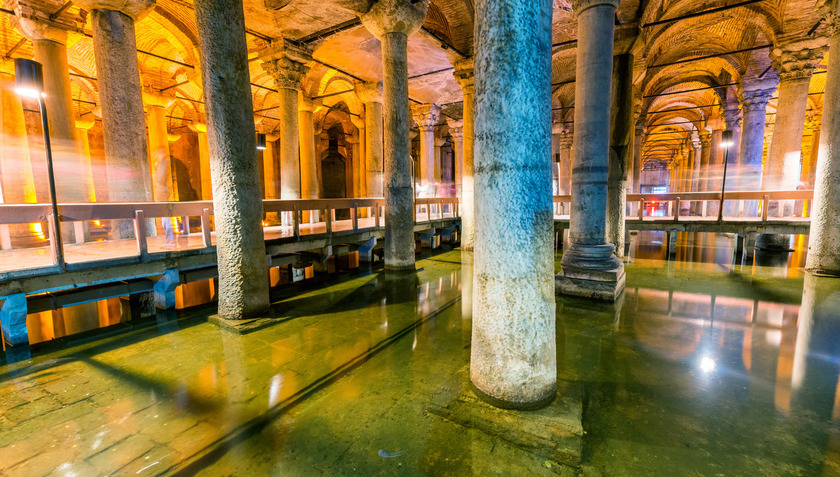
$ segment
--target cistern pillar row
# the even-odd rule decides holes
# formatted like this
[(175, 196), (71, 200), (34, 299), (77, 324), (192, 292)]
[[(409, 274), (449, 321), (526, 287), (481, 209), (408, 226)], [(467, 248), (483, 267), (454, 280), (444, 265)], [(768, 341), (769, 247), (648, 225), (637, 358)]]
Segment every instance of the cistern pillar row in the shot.
[(573, 244), (562, 257), (563, 272), (557, 278), (557, 291), (561, 293), (581, 295), (613, 302), (624, 288), (624, 270), (622, 262), (615, 254), (615, 246), (606, 241), (607, 186), (610, 148), (610, 96), (602, 93), (612, 90), (614, 18), (618, 0), (581, 0), (574, 3), (574, 10), (577, 17), (579, 34), (575, 77), (588, 80), (577, 84), (575, 93), (574, 164), (572, 172), (570, 237)]
[[(840, 275), (840, 118), (840, 61), (829, 61), (825, 87), (822, 128), (815, 176), (814, 201), (811, 216), (811, 225), (806, 268), (814, 272), (832, 275)], [(829, 51), (840, 52), (840, 2), (832, 0), (824, 4), (821, 11), (824, 15), (830, 34)]]
[[(479, 48), (475, 58), (475, 162), (472, 168), (466, 166), (467, 121), (465, 113), (465, 148), (464, 195), (467, 191), (467, 178), (474, 178), (475, 239), (474, 244), (473, 309), (470, 379), (477, 394), (496, 406), (515, 408), (538, 407), (552, 400), (556, 393), (555, 304), (553, 289), (553, 220), (551, 188), (551, 0), (524, 2), (478, 2), (476, 13), (476, 40), (478, 44), (500, 45), (492, 48)], [(503, 97), (516, 97), (518, 101), (498, 101)], [(521, 22), (514, 27), (510, 24), (512, 17)]]
[(414, 236), (414, 193), (411, 181), (411, 167), (409, 133), (410, 124), (408, 98), (407, 39), (423, 25), (430, 0), (422, 0), (416, 3), (410, 0), (381, 0), (373, 4), (369, 11), (361, 16), (362, 24), (381, 41), (383, 68), (384, 151), (384, 192), (386, 205), (385, 230), (385, 270), (411, 270), (415, 269)]

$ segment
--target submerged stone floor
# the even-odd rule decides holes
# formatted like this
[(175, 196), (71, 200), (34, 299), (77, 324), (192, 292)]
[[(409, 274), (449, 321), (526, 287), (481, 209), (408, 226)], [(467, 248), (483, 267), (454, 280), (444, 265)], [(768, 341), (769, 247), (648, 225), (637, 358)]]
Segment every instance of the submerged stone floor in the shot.
[[(430, 397), (443, 386), (460, 386), (456, 373), (469, 361), (470, 333), (468, 267), (461, 268), (461, 252), (454, 250), (423, 258), (418, 274), (391, 279), (370, 271), (329, 278), (327, 282), (280, 290), (275, 305), (282, 322), (242, 336), (206, 323), (211, 306), (179, 316), (160, 316), (157, 322), (36, 353), (32, 359), (0, 367), (0, 475), (454, 475), (574, 475), (576, 471), (427, 412)], [(602, 304), (575, 298), (557, 297), (559, 378), (584, 385), (586, 395), (583, 475), (835, 475), (840, 472), (840, 428), (835, 413), (840, 361), (840, 313), (840, 307), (803, 307), (803, 275), (781, 259), (779, 267), (732, 266), (725, 262), (727, 239), (723, 237), (692, 245), (709, 251), (710, 260), (662, 261), (636, 244), (627, 272), (627, 289), (619, 304)], [(840, 282), (822, 282), (819, 302), (840, 290)], [(633, 240), (655, 241), (655, 234)]]

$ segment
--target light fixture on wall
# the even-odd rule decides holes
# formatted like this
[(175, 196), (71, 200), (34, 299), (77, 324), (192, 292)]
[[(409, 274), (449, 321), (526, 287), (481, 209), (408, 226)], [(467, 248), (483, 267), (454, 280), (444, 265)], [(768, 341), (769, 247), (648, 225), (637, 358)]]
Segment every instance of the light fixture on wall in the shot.
[(719, 206), (718, 221), (722, 221), (723, 215), (724, 197), (726, 185), (726, 180), (729, 150), (734, 144), (733, 135), (733, 131), (729, 130), (723, 130), (720, 145), (724, 148), (724, 154), (723, 163), (724, 167), (721, 188), (721, 196)]
[(14, 58), (16, 84), (14, 90), (20, 96), (37, 99), (40, 110), (48, 170), (48, 178), (51, 203), (52, 219), (50, 225), (50, 235), (56, 263), (60, 271), (65, 271), (65, 263), (60, 228), (60, 217), (57, 202), (53, 162), (50, 139), (47, 109), (44, 100), (45, 96), (42, 65), (35, 61), (23, 58)]
[(257, 133), (256, 142), (256, 149), (259, 150), (265, 150), (266, 148), (266, 135), (262, 133)]

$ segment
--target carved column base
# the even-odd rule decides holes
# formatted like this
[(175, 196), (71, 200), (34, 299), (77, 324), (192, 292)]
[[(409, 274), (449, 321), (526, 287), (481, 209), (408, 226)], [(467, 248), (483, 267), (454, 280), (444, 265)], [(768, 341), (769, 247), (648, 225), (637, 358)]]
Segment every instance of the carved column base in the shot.
[(555, 292), (559, 294), (591, 298), (597, 300), (615, 302), (625, 288), (625, 273), (623, 263), (614, 253), (614, 245), (610, 244), (588, 245), (575, 243), (564, 254), (562, 261), (562, 272), (555, 277)]

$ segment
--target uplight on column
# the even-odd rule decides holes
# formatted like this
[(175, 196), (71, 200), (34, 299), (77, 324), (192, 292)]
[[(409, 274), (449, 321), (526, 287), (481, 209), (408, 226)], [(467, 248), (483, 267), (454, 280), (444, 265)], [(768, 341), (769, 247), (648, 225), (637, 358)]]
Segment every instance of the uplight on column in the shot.
[(259, 150), (265, 150), (266, 148), (266, 135), (262, 133), (257, 133), (256, 144), (256, 149)]

